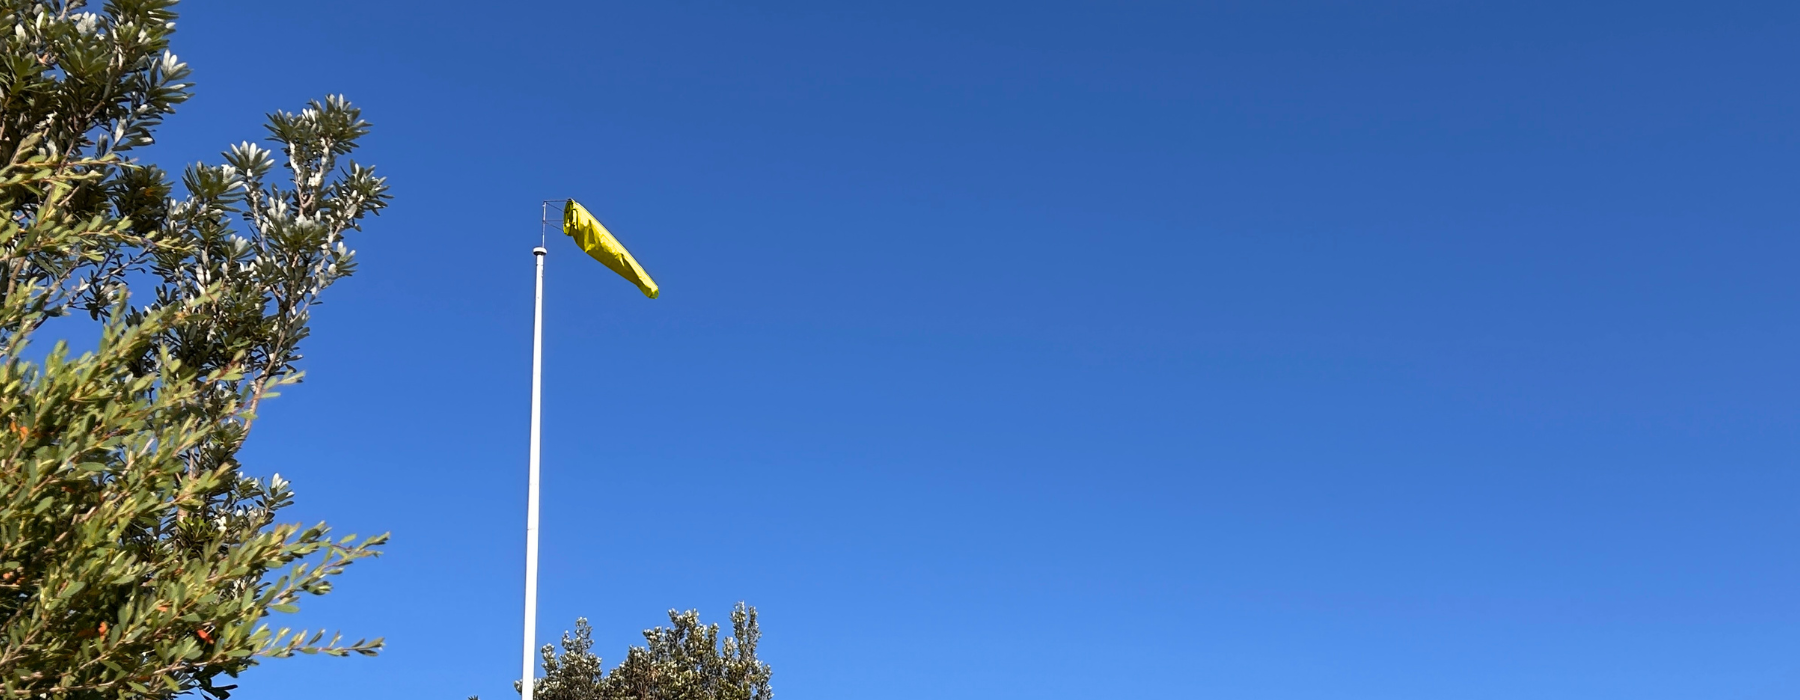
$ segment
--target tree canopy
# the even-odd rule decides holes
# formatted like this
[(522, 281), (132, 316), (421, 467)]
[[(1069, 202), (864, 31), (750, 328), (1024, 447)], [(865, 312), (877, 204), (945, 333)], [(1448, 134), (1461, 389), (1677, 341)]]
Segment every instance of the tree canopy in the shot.
[[(303, 594), (324, 594), (348, 564), (375, 554), (382, 538), (336, 537), (325, 524), (306, 526), (277, 522), (294, 493), (280, 476), (254, 477), (238, 459), (262, 402), (299, 378), (300, 347), (321, 292), (356, 269), (345, 235), (387, 204), (386, 182), (348, 157), (370, 128), (350, 102), (335, 96), (268, 117), (268, 134), (281, 156), (247, 141), (228, 149), (221, 164), (188, 166), (178, 179), (134, 157), (159, 123), (192, 94), (188, 67), (168, 50), (176, 17), (174, 0), (113, 0), (93, 12), (80, 0), (0, 0), (0, 200), (9, 215), (0, 224), (0, 523), (0, 692), (9, 697), (109, 698), (170, 696), (196, 690), (224, 698), (232, 686), (221, 682), (262, 659), (301, 653), (375, 653), (381, 640), (354, 641), (269, 626), (270, 614), (292, 612)], [(44, 330), (51, 318), (91, 318), (98, 346), (78, 356)]]
[(771, 667), (756, 656), (760, 637), (756, 610), (741, 603), (732, 610), (733, 636), (720, 640), (718, 624), (702, 625), (697, 611), (669, 611), (670, 626), (644, 630), (646, 646), (630, 648), (623, 663), (608, 673), (601, 658), (592, 653), (591, 627), (585, 619), (578, 619), (573, 632), (562, 635), (560, 655), (548, 644), (541, 651), (544, 676), (535, 680), (533, 695), (538, 700), (771, 700)]

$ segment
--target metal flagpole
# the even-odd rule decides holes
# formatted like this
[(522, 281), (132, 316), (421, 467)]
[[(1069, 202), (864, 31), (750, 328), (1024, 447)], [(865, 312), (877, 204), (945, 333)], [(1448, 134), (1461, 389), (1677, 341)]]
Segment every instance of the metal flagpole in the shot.
[(542, 318), (543, 288), (543, 269), (546, 250), (542, 245), (533, 249), (536, 265), (536, 274), (530, 428), (528, 515), (527, 532), (523, 655), (521, 684), (522, 700), (533, 700), (536, 649), (535, 645), (539, 504)]

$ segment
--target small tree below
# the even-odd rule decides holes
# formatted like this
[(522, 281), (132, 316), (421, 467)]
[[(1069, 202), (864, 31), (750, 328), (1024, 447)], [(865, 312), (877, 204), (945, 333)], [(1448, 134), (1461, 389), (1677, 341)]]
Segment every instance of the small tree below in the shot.
[(644, 630), (647, 646), (630, 648), (624, 661), (610, 673), (604, 670), (601, 658), (592, 653), (591, 628), (585, 619), (577, 620), (574, 632), (562, 635), (560, 656), (550, 644), (541, 649), (544, 677), (534, 681), (535, 700), (771, 700), (771, 667), (756, 656), (760, 633), (755, 609), (740, 602), (731, 613), (734, 636), (719, 640), (719, 625), (702, 625), (697, 611), (669, 611), (670, 626)]

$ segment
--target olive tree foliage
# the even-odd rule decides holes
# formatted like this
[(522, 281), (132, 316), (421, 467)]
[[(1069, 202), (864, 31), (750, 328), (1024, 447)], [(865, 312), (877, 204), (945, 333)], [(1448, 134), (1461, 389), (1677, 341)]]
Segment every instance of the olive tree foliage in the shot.
[(741, 603), (732, 610), (733, 636), (720, 641), (718, 624), (702, 625), (696, 611), (669, 611), (670, 626), (644, 630), (647, 646), (630, 648), (624, 661), (609, 673), (604, 670), (602, 659), (592, 653), (591, 628), (585, 619), (577, 620), (574, 632), (562, 635), (560, 656), (550, 644), (541, 649), (544, 676), (535, 680), (533, 691), (535, 700), (771, 700), (771, 667), (756, 657), (760, 635), (756, 610)]
[[(224, 680), (263, 659), (300, 653), (373, 654), (382, 644), (270, 626), (270, 614), (292, 612), (303, 594), (324, 594), (348, 564), (375, 554), (383, 538), (335, 537), (325, 525), (279, 524), (276, 514), (294, 498), (285, 480), (252, 478), (238, 459), (261, 402), (299, 378), (299, 348), (322, 290), (355, 271), (344, 237), (389, 199), (383, 179), (346, 158), (369, 127), (341, 97), (314, 102), (298, 113), (272, 113), (267, 126), (286, 172), (277, 177), (277, 155), (249, 142), (230, 148), (222, 164), (188, 166), (176, 185), (165, 171), (132, 158), (162, 119), (189, 96), (188, 68), (167, 50), (175, 23), (174, 0), (114, 0), (91, 10), (80, 0), (0, 0), (0, 201), (8, 214), (0, 226), (0, 695), (21, 698), (163, 698), (194, 691), (225, 697)], [(64, 332), (93, 329), (98, 347), (77, 355), (45, 328), (59, 316), (85, 318), (48, 326)]]

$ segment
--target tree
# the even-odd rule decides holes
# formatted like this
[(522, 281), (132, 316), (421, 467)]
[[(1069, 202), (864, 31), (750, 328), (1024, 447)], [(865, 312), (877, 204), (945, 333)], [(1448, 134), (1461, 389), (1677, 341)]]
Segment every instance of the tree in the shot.
[[(285, 156), (286, 177), (274, 182), (275, 157), (250, 142), (229, 148), (222, 165), (191, 165), (182, 175), (179, 195), (167, 172), (132, 158), (161, 120), (189, 97), (188, 68), (167, 50), (176, 17), (174, 0), (110, 0), (100, 12), (85, 12), (83, 0), (0, 0), (0, 199), (9, 214), (0, 225), (0, 520), (0, 690), (6, 697), (161, 698), (197, 690), (223, 699), (232, 686), (218, 683), (263, 659), (300, 653), (373, 654), (382, 644), (269, 627), (265, 617), (294, 611), (301, 594), (323, 595), (348, 564), (375, 554), (383, 538), (335, 538), (325, 525), (276, 524), (293, 493), (282, 478), (255, 479), (238, 459), (261, 402), (302, 377), (295, 364), (321, 291), (355, 271), (344, 237), (389, 200), (384, 180), (346, 158), (369, 129), (357, 109), (338, 97), (270, 115), (267, 128)], [(27, 354), (50, 319), (78, 314), (93, 320), (98, 348), (74, 357), (64, 342)]]
[(565, 632), (561, 641), (563, 652), (559, 656), (550, 644), (541, 649), (544, 677), (536, 679), (533, 693), (536, 700), (771, 700), (771, 668), (756, 657), (760, 636), (755, 609), (740, 603), (731, 612), (734, 636), (718, 641), (719, 625), (701, 625), (697, 611), (669, 611), (670, 627), (645, 630), (646, 647), (630, 647), (625, 660), (610, 673), (605, 672), (601, 659), (592, 653), (591, 629), (585, 619), (578, 619), (573, 634)]

